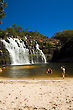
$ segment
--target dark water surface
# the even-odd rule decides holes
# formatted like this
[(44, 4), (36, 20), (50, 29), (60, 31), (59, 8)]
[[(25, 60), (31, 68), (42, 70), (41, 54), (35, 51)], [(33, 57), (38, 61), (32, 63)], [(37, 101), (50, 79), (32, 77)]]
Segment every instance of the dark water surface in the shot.
[[(30, 78), (47, 78), (58, 77), (62, 77), (62, 73), (61, 66), (63, 66), (63, 64), (66, 68), (66, 77), (73, 77), (73, 63), (49, 63), (47, 64), (41, 64), (31, 65), (27, 65), (13, 66), (14, 65), (6, 66), (5, 70), (4, 68), (2, 73), (1, 71), (0, 73), (0, 77), (5, 78), (19, 78), (17, 79), (22, 78), (27, 78), (25, 79)], [(46, 72), (48, 68), (51, 68), (53, 72), (52, 74), (48, 74), (47, 76)]]

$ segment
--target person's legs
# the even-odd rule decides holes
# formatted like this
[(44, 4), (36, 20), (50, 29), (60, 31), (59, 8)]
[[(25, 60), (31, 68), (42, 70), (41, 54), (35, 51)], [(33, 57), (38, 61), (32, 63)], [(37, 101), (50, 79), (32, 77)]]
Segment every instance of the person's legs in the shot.
[(62, 73), (63, 78), (64, 80), (64, 73)]

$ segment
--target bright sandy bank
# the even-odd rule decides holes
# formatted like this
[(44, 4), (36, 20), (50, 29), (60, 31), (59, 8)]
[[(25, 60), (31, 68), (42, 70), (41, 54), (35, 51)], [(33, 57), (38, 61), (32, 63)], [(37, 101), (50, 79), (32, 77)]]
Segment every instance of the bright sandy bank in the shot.
[(43, 81), (37, 80), (39, 81), (35, 80), (18, 81), (16, 81), (2, 80), (1, 78), (0, 83), (0, 110), (73, 110), (73, 79), (69, 78), (68, 79), (52, 80), (53, 79), (49, 80), (41, 80)]

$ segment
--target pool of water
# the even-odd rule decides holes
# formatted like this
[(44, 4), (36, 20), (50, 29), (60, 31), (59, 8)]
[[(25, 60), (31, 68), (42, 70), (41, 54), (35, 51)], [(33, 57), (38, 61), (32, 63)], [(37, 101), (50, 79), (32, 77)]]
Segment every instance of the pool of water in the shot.
[[(62, 73), (61, 66), (63, 66), (64, 65), (66, 69), (66, 77), (73, 77), (73, 63), (46, 63), (48, 64), (43, 64), (29, 65), (24, 65), (14, 66), (12, 65), (6, 66), (5, 70), (4, 68), (2, 72), (0, 72), (0, 77), (5, 78), (19, 78), (17, 79), (21, 78), (24, 79), (22, 78), (27, 78), (25, 79), (30, 78), (34, 78), (32, 79), (37, 78), (49, 78), (62, 77)], [(53, 72), (51, 73), (53, 74), (46, 74), (46, 72), (48, 68), (51, 68)]]

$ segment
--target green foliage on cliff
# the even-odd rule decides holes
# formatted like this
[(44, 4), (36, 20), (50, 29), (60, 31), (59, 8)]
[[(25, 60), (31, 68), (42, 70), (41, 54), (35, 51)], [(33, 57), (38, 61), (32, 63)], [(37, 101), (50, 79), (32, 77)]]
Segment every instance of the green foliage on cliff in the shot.
[(25, 37), (26, 36), (30, 43), (31, 41), (33, 43), (35, 40), (39, 42), (39, 44), (43, 45), (42, 46), (50, 47), (53, 46), (51, 47), (57, 46), (58, 43), (59, 45), (59, 40), (57, 40), (53, 38), (48, 38), (48, 37), (41, 34), (40, 32), (36, 31), (29, 31), (29, 30), (27, 27), (24, 31), (23, 28), (24, 27), (16, 26), (16, 24), (13, 24), (13, 26), (5, 29), (5, 30), (0, 29), (0, 38), (6, 39), (8, 37), (19, 38), (25, 40), (26, 40)]

